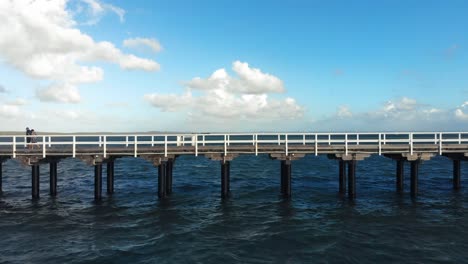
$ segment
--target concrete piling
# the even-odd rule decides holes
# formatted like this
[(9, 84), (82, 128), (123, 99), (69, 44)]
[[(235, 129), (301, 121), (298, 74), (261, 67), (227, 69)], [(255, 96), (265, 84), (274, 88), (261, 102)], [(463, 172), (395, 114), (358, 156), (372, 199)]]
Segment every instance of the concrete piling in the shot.
[(166, 185), (166, 162), (164, 161), (160, 163), (158, 167), (158, 197), (161, 199), (166, 198), (167, 195), (166, 190), (167, 186)]
[(107, 164), (107, 193), (108, 195), (112, 195), (114, 192), (114, 161), (108, 161)]
[(34, 164), (31, 166), (32, 172), (32, 198), (34, 199), (38, 199), (39, 197), (40, 176), (40, 172), (39, 165), (38, 164)]
[(282, 185), (281, 190), (282, 188), (282, 194), (284, 198), (290, 198), (291, 196), (292, 191), (291, 188), (291, 161), (289, 160), (282, 160), (281, 163), (281, 173)]
[(354, 200), (356, 197), (356, 181), (355, 174), (356, 164), (356, 160), (353, 159), (353, 160), (348, 161), (348, 198), (352, 200)]
[(415, 161), (411, 161), (411, 197), (415, 198), (418, 194), (418, 180), (419, 168), (420, 160), (413, 160)]
[(57, 195), (57, 162), (53, 161), (54, 162), (50, 162), (49, 166), (50, 166), (50, 194), (53, 198), (54, 197)]
[(453, 189), (458, 190), (461, 188), (461, 160), (453, 160)]
[(402, 193), (404, 188), (404, 160), (400, 159), (396, 161), (396, 191), (400, 193)]
[(166, 163), (166, 194), (171, 196), (172, 192), (173, 172), (173, 163), (174, 163), (173, 159), (169, 159)]
[(94, 197), (96, 201), (97, 201), (101, 200), (102, 196), (102, 164), (100, 163), (94, 165), (95, 169), (95, 173), (94, 190)]
[(346, 162), (342, 160), (339, 160), (339, 193), (342, 195), (346, 194)]
[(229, 197), (230, 195), (230, 161), (221, 161), (221, 198), (223, 198), (224, 199)]

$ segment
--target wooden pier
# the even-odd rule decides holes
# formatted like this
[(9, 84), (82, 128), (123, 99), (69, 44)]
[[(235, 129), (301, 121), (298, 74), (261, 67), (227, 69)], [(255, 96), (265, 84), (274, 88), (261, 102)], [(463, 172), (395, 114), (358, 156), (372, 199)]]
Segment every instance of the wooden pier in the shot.
[(461, 188), (461, 161), (468, 160), (468, 132), (393, 132), (391, 133), (241, 133), (219, 134), (206, 133), (198, 134), (142, 134), (102, 135), (96, 134), (76, 135), (70, 134), (37, 136), (37, 143), (27, 144), (27, 135), (0, 135), (0, 193), (2, 189), (2, 163), (11, 158), (20, 160), (24, 165), (31, 166), (31, 186), (33, 199), (39, 198), (39, 188), (40, 166), (48, 163), (50, 167), (50, 196), (57, 196), (57, 167), (60, 160), (67, 158), (79, 158), (95, 168), (95, 181), (94, 198), (99, 201), (102, 197), (102, 165), (107, 164), (107, 195), (112, 195), (114, 191), (114, 163), (118, 158), (130, 156), (142, 158), (149, 161), (158, 169), (158, 197), (163, 200), (172, 194), (172, 173), (175, 159), (181, 155), (203, 156), (221, 162), (221, 198), (230, 197), (230, 162), (240, 155), (249, 154), (254, 155), (267, 154), (273, 159), (280, 160), (281, 195), (285, 198), (291, 198), (292, 165), (294, 160), (302, 158), (306, 155), (325, 155), (338, 161), (338, 171), (339, 193), (345, 195), (347, 190), (349, 199), (356, 199), (356, 167), (360, 161), (372, 155), (382, 155), (396, 162), (396, 191), (403, 193), (404, 167), (405, 163), (409, 163), (411, 168), (411, 196), (416, 198), (418, 191), (418, 178), (421, 161), (428, 160), (437, 155), (445, 156), (453, 161), (453, 187), (456, 191)]

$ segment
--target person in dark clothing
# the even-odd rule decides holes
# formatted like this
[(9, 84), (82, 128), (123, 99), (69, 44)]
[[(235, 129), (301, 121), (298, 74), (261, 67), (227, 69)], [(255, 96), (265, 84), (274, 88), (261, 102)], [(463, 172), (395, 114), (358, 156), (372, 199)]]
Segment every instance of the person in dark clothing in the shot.
[(31, 138), (32, 130), (28, 128), (30, 127), (26, 127), (26, 141), (28, 145), (28, 149), (30, 147), (29, 145), (31, 142)]

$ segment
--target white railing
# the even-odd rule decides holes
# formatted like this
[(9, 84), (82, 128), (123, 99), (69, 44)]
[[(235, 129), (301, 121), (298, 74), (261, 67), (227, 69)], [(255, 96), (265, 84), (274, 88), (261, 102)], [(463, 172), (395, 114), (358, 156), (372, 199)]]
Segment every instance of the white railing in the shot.
[[(88, 149), (95, 154), (102, 154), (106, 158), (109, 154), (109, 150), (129, 149), (125, 154), (131, 153), (136, 157), (142, 154), (160, 154), (166, 156), (176, 154), (193, 154), (197, 156), (202, 153), (204, 148), (211, 146), (219, 146), (223, 150), (218, 150), (220, 154), (236, 153), (234, 146), (253, 146), (252, 150), (245, 150), (241, 153), (251, 153), (257, 155), (261, 152), (258, 148), (268, 145), (283, 152), (287, 155), (291, 153), (291, 147), (302, 146), (303, 151), (317, 155), (329, 153), (331, 147), (342, 147), (343, 154), (348, 155), (351, 147), (367, 145), (376, 147), (368, 151), (381, 155), (389, 151), (391, 145), (397, 145), (407, 147), (406, 151), (411, 154), (423, 144), (434, 146), (440, 156), (448, 146), (468, 144), (468, 132), (397, 132), (385, 133), (378, 133), (234, 133), (222, 134), (218, 133), (184, 134), (136, 134), (132, 135), (126, 134), (87, 134), (39, 135), (35, 137), (20, 135), (0, 135), (0, 155), (10, 155), (14, 158), (18, 155), (29, 155), (38, 153), (28, 149), (41, 149), (42, 156), (46, 157), (48, 153), (61, 149), (62, 153), (76, 158), (77, 153), (82, 154), (84, 150)], [(34, 143), (28, 144), (27, 137), (32, 137)], [(461, 148), (459, 152), (468, 152), (468, 149)]]

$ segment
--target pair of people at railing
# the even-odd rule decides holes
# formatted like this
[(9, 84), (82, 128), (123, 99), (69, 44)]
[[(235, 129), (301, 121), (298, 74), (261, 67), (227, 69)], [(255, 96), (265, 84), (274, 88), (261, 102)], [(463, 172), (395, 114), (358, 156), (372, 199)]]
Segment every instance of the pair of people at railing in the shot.
[(33, 129), (29, 129), (29, 127), (27, 127), (26, 130), (26, 140), (28, 149), (34, 149), (36, 145), (39, 149), (41, 147), (38, 145), (37, 144), (37, 134), (35, 130)]

